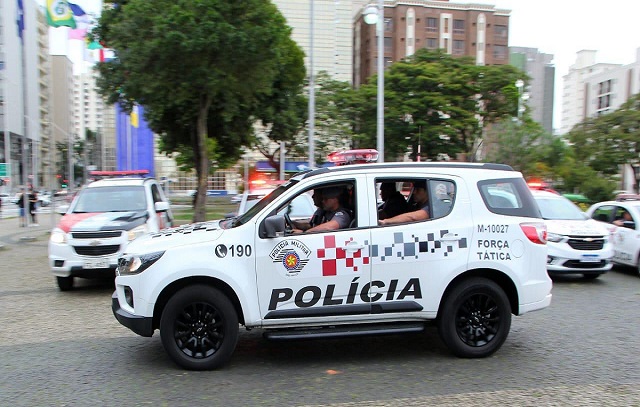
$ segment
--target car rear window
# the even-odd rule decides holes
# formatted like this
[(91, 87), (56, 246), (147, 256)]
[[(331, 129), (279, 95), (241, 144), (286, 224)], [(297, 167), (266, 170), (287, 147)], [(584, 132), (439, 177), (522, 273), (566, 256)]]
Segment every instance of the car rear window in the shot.
[(539, 209), (532, 195), (525, 182), (522, 178), (506, 178), (504, 179), (496, 179), (481, 181), (477, 184), (479, 191), (488, 210), (494, 213), (509, 216), (517, 216), (537, 218), (541, 217)]

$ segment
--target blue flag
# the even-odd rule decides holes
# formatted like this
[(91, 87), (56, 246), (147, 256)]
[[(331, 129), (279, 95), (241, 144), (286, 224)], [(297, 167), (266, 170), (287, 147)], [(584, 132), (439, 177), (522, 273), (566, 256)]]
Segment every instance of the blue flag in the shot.
[(25, 25), (24, 24), (24, 15), (23, 0), (17, 0), (17, 16), (16, 20), (18, 31), (18, 35), (22, 40), (23, 38), (23, 34)]

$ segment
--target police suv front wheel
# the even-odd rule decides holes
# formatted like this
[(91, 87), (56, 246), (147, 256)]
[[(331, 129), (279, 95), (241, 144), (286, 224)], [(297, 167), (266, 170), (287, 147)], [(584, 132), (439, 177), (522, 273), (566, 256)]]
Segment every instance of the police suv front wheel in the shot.
[(461, 282), (447, 295), (438, 318), (438, 328), (440, 336), (452, 353), (459, 357), (472, 358), (477, 358), (489, 356), (499, 349), (507, 338), (511, 323), (511, 309), (509, 301), (501, 287), (491, 280), (484, 278), (469, 278)]
[(160, 323), (161, 340), (166, 351), (177, 364), (186, 369), (195, 370), (208, 370), (218, 368), (228, 361), (236, 346), (238, 338), (238, 316), (230, 300), (218, 289), (204, 285), (195, 285), (184, 288), (173, 295), (164, 308)]

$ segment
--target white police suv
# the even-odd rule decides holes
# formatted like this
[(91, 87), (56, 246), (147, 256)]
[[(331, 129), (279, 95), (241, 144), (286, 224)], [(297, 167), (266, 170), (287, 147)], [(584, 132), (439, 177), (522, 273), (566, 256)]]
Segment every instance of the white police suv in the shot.
[[(443, 341), (457, 357), (486, 357), (500, 348), (509, 333), (512, 314), (519, 315), (549, 306), (552, 283), (546, 272), (546, 228), (522, 175), (505, 165), (456, 163), (390, 163), (357, 165), (318, 169), (298, 174), (239, 217), (184, 226), (151, 233), (132, 242), (119, 260), (112, 309), (118, 321), (139, 335), (150, 337), (158, 328), (164, 348), (176, 363), (186, 369), (214, 369), (228, 361), (237, 343), (239, 324), (249, 328), (261, 328), (267, 338), (279, 340), (413, 332), (423, 331), (427, 322), (435, 322)], [(301, 195), (332, 186), (332, 196), (324, 200), (325, 210), (333, 199), (339, 198), (343, 228), (321, 232), (292, 233), (291, 202)], [(399, 191), (408, 191), (408, 211), (424, 211), (421, 221), (394, 223), (393, 217), (380, 226), (376, 206), (380, 184), (393, 182)]]
[(172, 226), (172, 216), (169, 203), (159, 183), (153, 178), (133, 178), (123, 177), (104, 179), (90, 183), (80, 191), (51, 233), (48, 248), (48, 257), (51, 270), (56, 277), (60, 290), (65, 291), (72, 289), (75, 276), (88, 278), (113, 275), (119, 258), (130, 241), (148, 232), (157, 232), (163, 228)]

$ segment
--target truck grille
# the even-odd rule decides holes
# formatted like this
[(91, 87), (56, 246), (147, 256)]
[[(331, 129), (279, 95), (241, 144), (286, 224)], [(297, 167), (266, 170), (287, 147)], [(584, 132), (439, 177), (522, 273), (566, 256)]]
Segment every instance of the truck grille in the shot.
[(601, 250), (604, 245), (604, 239), (601, 237), (570, 237), (568, 243), (571, 248), (578, 250)]
[(72, 232), (71, 236), (75, 239), (90, 239), (111, 238), (120, 237), (123, 231), (96, 231), (94, 232)]
[(107, 245), (103, 246), (74, 246), (74, 250), (78, 255), (89, 256), (101, 256), (113, 254), (118, 252), (120, 248), (120, 245)]

